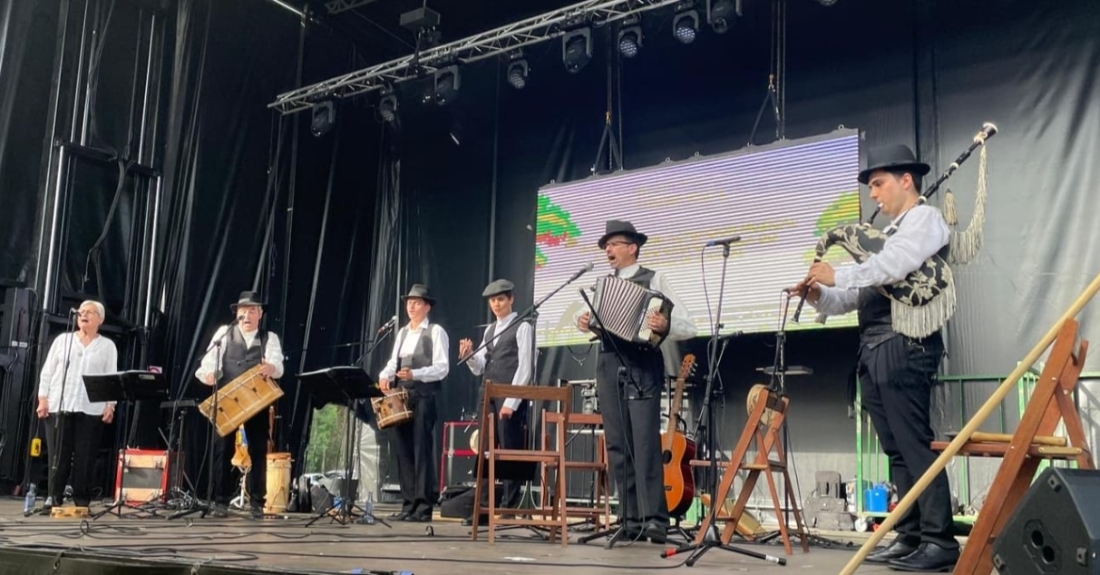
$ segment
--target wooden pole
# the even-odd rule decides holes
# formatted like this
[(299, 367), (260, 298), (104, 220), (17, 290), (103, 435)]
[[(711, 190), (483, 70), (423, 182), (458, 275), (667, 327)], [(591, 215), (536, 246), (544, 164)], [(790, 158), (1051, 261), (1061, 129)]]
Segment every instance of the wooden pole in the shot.
[(1017, 366), (1015, 370), (1005, 379), (962, 430), (921, 477), (905, 497), (900, 500), (895, 508), (886, 518), (878, 530), (874, 532), (842, 570), (840, 575), (852, 575), (856, 569), (899, 520), (914, 504), (920, 495), (992, 413), (1024, 374), (1039, 358), (1053, 342), (1065, 321), (1074, 318), (1100, 290), (1100, 274), (1098, 274), (1089, 285)]

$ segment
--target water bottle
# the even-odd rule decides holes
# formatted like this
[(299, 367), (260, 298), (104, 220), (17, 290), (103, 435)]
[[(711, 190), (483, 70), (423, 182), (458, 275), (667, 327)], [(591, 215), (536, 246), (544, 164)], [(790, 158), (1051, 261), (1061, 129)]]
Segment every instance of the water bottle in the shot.
[(373, 515), (373, 491), (368, 491), (366, 500), (364, 506), (365, 514), (363, 518), (365, 523), (369, 525), (373, 525), (375, 523), (375, 519)]
[(24, 508), (24, 515), (29, 516), (33, 510), (37, 494), (36, 484), (32, 482), (29, 486), (25, 497)]

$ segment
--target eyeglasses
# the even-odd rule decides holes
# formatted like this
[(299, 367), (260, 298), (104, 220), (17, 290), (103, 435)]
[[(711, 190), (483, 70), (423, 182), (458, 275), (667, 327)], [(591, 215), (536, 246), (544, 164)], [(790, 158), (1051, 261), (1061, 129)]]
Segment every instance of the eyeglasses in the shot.
[(633, 242), (622, 240), (614, 240), (613, 241), (609, 241), (604, 245), (620, 246), (624, 246), (631, 245), (635, 242)]
[(98, 315), (98, 312), (94, 310), (78, 310), (77, 315), (82, 317), (92, 315)]

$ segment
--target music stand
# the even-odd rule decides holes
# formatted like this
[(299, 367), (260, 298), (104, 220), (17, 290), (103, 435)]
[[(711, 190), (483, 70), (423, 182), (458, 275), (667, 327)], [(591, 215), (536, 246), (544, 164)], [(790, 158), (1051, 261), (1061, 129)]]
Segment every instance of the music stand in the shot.
[[(385, 395), (368, 373), (358, 366), (339, 366), (297, 375), (299, 382), (307, 386), (320, 408), (331, 403), (345, 406), (345, 452), (344, 457), (345, 485), (351, 492), (352, 478), (352, 446), (354, 439), (354, 404), (359, 400), (381, 397)], [(321, 511), (304, 526), (309, 528), (313, 523), (327, 515), (333, 521), (346, 525), (353, 520), (355, 508), (364, 515), (391, 528), (392, 526), (354, 503), (354, 493), (344, 493), (340, 507), (336, 514), (329, 514), (331, 508)]]
[[(82, 376), (89, 402), (106, 402), (127, 403), (130, 409), (130, 423), (126, 438), (124, 450), (132, 447), (132, 443), (138, 417), (136, 402), (142, 400), (162, 400), (167, 398), (169, 394), (167, 381), (161, 373), (132, 370), (130, 371)], [(141, 512), (156, 515), (155, 509), (151, 511), (142, 507), (130, 505), (124, 501), (121, 487), (118, 498), (105, 509), (91, 516), (93, 521), (113, 511), (121, 518), (121, 508), (125, 507)]]

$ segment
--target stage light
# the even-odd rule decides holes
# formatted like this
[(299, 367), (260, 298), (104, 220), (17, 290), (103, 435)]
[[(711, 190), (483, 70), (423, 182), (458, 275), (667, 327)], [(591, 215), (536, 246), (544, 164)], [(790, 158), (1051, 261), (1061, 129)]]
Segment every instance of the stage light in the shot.
[(516, 89), (522, 89), (525, 87), (529, 70), (529, 66), (526, 60), (521, 58), (516, 60), (511, 61), (508, 65), (506, 75), (507, 81)]
[(330, 132), (335, 124), (335, 109), (332, 101), (324, 101), (312, 106), (311, 132), (314, 137), (320, 137)]
[(642, 44), (642, 35), (640, 27), (636, 26), (623, 27), (618, 34), (618, 44), (620, 53), (627, 58), (632, 58), (637, 55)]
[(382, 120), (388, 123), (393, 122), (397, 119), (398, 101), (392, 89), (387, 89), (382, 91), (378, 107), (379, 115)]
[(588, 64), (591, 59), (592, 53), (591, 31), (587, 28), (583, 28), (566, 33), (563, 37), (562, 45), (563, 47), (563, 62), (566, 70), (572, 73), (577, 73)]
[(439, 69), (435, 72), (434, 79), (435, 86), (433, 95), (435, 103), (442, 106), (448, 104), (458, 97), (460, 86), (460, 77), (458, 67), (454, 65)]
[(836, 4), (837, 0), (817, 0), (819, 4), (823, 6), (830, 7)]
[(673, 21), (673, 32), (675, 37), (681, 42), (685, 44), (690, 44), (695, 40), (698, 33), (699, 21), (699, 16), (697, 10), (687, 10), (676, 14)]
[(707, 0), (707, 21), (711, 26), (714, 32), (719, 34), (726, 33), (734, 23), (737, 17), (741, 15), (741, 6), (740, 0)]

